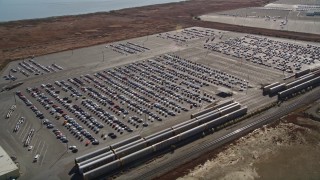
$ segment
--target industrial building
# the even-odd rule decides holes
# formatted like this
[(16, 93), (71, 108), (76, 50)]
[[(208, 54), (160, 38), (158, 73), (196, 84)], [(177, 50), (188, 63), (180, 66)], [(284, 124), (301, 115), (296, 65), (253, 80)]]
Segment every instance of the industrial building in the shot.
[(15, 163), (16, 162), (13, 162), (9, 155), (8, 155), (4, 149), (0, 146), (0, 170), (1, 168), (0, 175), (0, 180), (16, 179), (20, 175), (19, 173), (19, 169)]

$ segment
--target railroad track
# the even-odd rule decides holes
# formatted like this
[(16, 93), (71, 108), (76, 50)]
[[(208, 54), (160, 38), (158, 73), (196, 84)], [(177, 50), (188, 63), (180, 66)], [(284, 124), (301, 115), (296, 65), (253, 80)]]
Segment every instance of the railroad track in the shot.
[(293, 111), (313, 102), (320, 98), (320, 88), (317, 88), (310, 92), (293, 100), (288, 104), (284, 106), (280, 106), (275, 112), (270, 112), (260, 117), (255, 121), (230, 133), (223, 136), (219, 138), (209, 142), (201, 146), (195, 148), (191, 151), (187, 153), (181, 154), (183, 155), (178, 155), (170, 161), (163, 164), (161, 164), (162, 169), (156, 168), (151, 169), (145, 173), (141, 173), (137, 176), (131, 179), (151, 179), (155, 177), (160, 174), (162, 174), (178, 166), (183, 162), (187, 162), (186, 159), (189, 161), (193, 159), (196, 155), (198, 156), (208, 151), (217, 145), (221, 145), (237, 138), (255, 129), (260, 127), (265, 124), (269, 123), (282, 117), (288, 114)]

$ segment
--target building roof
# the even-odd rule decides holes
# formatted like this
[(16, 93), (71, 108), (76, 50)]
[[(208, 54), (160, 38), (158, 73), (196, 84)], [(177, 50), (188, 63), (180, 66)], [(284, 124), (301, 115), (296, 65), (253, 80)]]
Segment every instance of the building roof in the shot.
[(1, 176), (10, 172), (13, 171), (17, 170), (18, 168), (15, 163), (14, 163), (10, 157), (2, 147), (0, 145), (0, 176)]

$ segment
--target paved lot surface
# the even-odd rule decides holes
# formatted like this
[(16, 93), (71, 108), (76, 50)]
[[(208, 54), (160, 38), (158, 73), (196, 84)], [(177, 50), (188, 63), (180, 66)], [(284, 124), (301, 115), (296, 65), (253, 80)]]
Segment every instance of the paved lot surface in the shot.
[[(247, 35), (243, 34), (195, 27), (186, 29), (97, 46), (43, 56), (10, 63), (2, 73), (1, 77), (11, 75), (17, 78), (13, 83), (3, 77), (0, 81), (0, 87), (9, 86), (17, 82), (24, 82), (21, 86), (9, 91), (0, 92), (2, 118), (1, 131), (1, 144), (10, 155), (17, 157), (22, 174), (21, 179), (42, 179), (49, 176), (50, 179), (67, 179), (72, 177), (73, 172), (74, 158), (97, 149), (138, 134), (144, 137), (158, 131), (189, 119), (191, 114), (228, 98), (232, 98), (244, 105), (248, 106), (249, 113), (253, 111), (275, 101), (276, 97), (262, 96), (261, 85), (272, 83), (276, 81), (283, 82), (283, 78), (294, 75), (294, 72), (284, 72), (272, 67), (249, 61), (245, 61), (229, 54), (208, 50), (204, 45), (223, 43), (233, 38), (241, 38)], [(274, 40), (291, 44), (297, 44), (308, 49), (308, 43), (272, 38)], [(34, 147), (29, 151), (24, 142), (33, 128), (34, 132), (29, 145)], [(17, 108), (13, 112), (10, 118), (5, 117), (11, 106), (16, 103)], [(319, 61), (315, 61), (309, 65), (304, 63), (303, 68), (310, 68), (319, 66)], [(25, 118), (24, 122), (20, 124), (17, 131), (13, 132), (21, 116)], [(73, 154), (67, 146), (77, 146), (78, 152)], [(36, 154), (40, 155), (39, 161), (33, 163), (33, 159)], [(217, 95), (222, 92), (233, 95), (228, 97)], [(108, 133), (114, 133), (118, 138), (109, 138)], [(29, 77), (22, 74), (21, 70), (28, 71)], [(61, 69), (55, 68), (52, 64), (58, 65)], [(312, 47), (320, 45), (313, 42)], [(100, 145), (92, 145), (98, 142)]]
[[(237, 25), (243, 26), (254, 27), (287, 31), (299, 32), (315, 34), (319, 34), (320, 23), (320, 16), (308, 16), (306, 15), (308, 11), (319, 11), (320, 7), (318, 2), (312, 1), (290, 1), (284, 0), (282, 1), (277, 1), (274, 3), (269, 4), (264, 7), (256, 7), (239, 9), (221, 12), (217, 13), (213, 13), (200, 16), (201, 20), (206, 21), (218, 22)], [(308, 6), (319, 6), (319, 8), (314, 9)]]

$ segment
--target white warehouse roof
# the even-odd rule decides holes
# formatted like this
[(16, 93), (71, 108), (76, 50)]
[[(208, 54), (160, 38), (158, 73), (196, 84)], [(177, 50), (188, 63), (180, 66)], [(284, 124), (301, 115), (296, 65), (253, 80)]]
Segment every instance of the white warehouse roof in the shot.
[(9, 179), (10, 177), (15, 178), (19, 176), (19, 169), (9, 156), (4, 149), (0, 146), (0, 180), (5, 179)]

